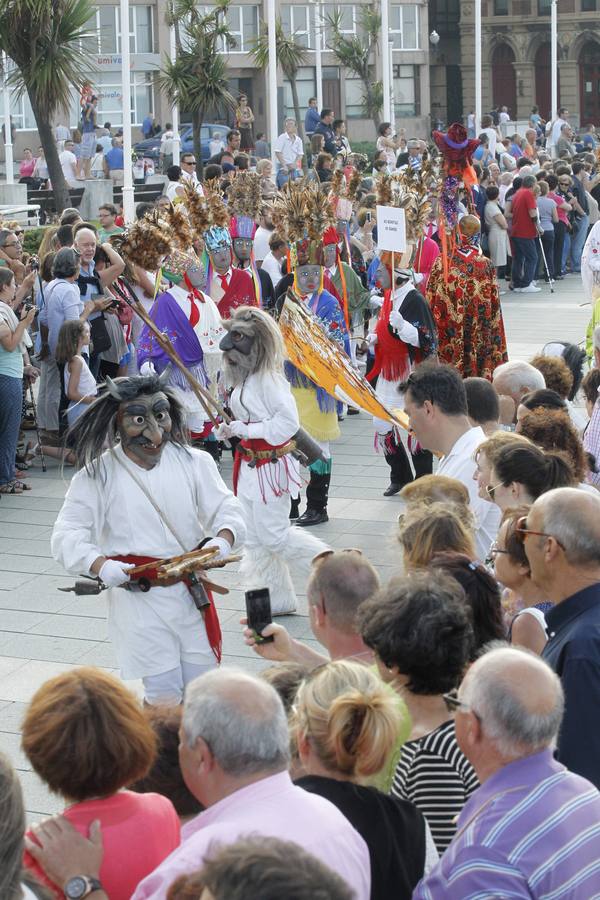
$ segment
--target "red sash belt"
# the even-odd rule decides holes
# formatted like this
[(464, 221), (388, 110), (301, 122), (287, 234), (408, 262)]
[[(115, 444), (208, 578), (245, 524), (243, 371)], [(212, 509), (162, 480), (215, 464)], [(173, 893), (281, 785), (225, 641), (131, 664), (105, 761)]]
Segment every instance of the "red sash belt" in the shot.
[[(210, 605), (201, 610), (208, 640), (211, 648), (218, 662), (221, 663), (222, 649), (222, 636), (220, 624), (212, 593), (205, 588)], [(145, 565), (149, 563), (157, 564), (144, 570), (143, 576), (151, 580), (158, 578), (158, 569), (163, 560), (155, 557), (127, 554), (108, 557), (126, 563), (131, 563), (135, 566)], [(189, 587), (191, 583), (188, 575), (179, 579)]]
[[(237, 489), (241, 463), (244, 458), (244, 449), (259, 451), (277, 450), (284, 446), (288, 441), (278, 445), (273, 445), (262, 439), (254, 439), (244, 438), (239, 443), (235, 454), (232, 478), (234, 494), (237, 496)], [(271, 462), (270, 458), (254, 459), (254, 464), (257, 468), (262, 466)]]

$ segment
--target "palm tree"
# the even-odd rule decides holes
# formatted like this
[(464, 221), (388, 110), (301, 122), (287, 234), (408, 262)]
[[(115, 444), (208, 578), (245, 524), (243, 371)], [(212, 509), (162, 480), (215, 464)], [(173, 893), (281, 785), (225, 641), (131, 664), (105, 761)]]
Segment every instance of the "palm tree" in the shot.
[(376, 58), (381, 27), (381, 17), (375, 5), (365, 5), (360, 7), (359, 34), (349, 37), (341, 32), (341, 11), (337, 9), (327, 17), (330, 32), (328, 46), (334, 53), (341, 66), (358, 77), (363, 83), (363, 102), (367, 115), (371, 117), (377, 129), (381, 121), (380, 114), (383, 103), (383, 94), (382, 83), (374, 80), (375, 65), (371, 61), (371, 54)]
[(171, 102), (189, 110), (192, 117), (193, 140), (199, 175), (202, 175), (201, 127), (208, 111), (219, 107), (234, 108), (237, 103), (229, 90), (226, 57), (218, 51), (221, 46), (230, 47), (235, 43), (225, 20), (230, 0), (217, 0), (209, 13), (204, 14), (196, 4), (196, 0), (172, 0), (164, 17), (167, 25), (176, 27), (177, 56), (175, 61), (166, 60), (158, 79), (159, 86), (166, 94)]
[(70, 108), (73, 86), (86, 84), (92, 64), (91, 57), (85, 50), (85, 41), (90, 39), (89, 20), (94, 15), (95, 7), (89, 0), (0, 0), (0, 48), (16, 65), (8, 79), (9, 86), (16, 89), (17, 96), (27, 93), (35, 119), (41, 144), (44, 150), (58, 212), (70, 205), (69, 190), (64, 177), (51, 125), (52, 118), (58, 110)]
[[(295, 33), (288, 36), (284, 33), (281, 21), (279, 18), (276, 22), (276, 53), (277, 61), (290, 84), (292, 95), (292, 100), (300, 137), (304, 140), (303, 122), (301, 118), (297, 85), (297, 79), (298, 69), (306, 63), (307, 56), (305, 48), (295, 40)], [(254, 42), (250, 54), (259, 68), (266, 69), (269, 60), (267, 27), (264, 23), (260, 34)]]

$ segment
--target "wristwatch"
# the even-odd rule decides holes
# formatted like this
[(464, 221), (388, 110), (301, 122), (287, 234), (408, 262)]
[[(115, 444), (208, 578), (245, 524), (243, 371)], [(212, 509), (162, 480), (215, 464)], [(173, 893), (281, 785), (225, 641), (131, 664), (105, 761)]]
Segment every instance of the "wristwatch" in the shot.
[(67, 900), (81, 900), (94, 891), (102, 890), (102, 886), (99, 880), (93, 877), (78, 875), (69, 879), (65, 886), (64, 892)]

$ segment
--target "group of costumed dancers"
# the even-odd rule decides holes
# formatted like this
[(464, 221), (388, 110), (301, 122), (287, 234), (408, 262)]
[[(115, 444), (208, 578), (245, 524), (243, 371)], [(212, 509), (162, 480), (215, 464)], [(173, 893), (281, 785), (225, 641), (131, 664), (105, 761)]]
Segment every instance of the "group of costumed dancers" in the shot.
[[(475, 242), (479, 221), (473, 214), (452, 222), (447, 181), (467, 187), (472, 145), (455, 125), (447, 147), (463, 142), (463, 156), (458, 160), (441, 155), (442, 170), (424, 159), (422, 169), (379, 178), (378, 204), (404, 208), (408, 244), (401, 252), (379, 251), (363, 281), (351, 263), (349, 227), (361, 174), (347, 170), (330, 191), (313, 182), (293, 181), (276, 196), (273, 212), (274, 227), (288, 242), (287, 272), (275, 290), (254, 262), (252, 244), (261, 206), (259, 175), (238, 173), (225, 203), (217, 185), (208, 183), (201, 192), (188, 182), (177, 204), (134, 223), (114, 240), (130, 271), (153, 273), (157, 287), (154, 302), (143, 304), (129, 293), (137, 317), (136, 375), (110, 380), (67, 436), (78, 465), (53, 531), (52, 553), (71, 574), (90, 576), (108, 591), (109, 629), (124, 679), (143, 679), (146, 703), (180, 703), (186, 683), (221, 660), (221, 634), (214, 585), (206, 573), (238, 555), (244, 589), (269, 587), (273, 615), (292, 613), (297, 605), (292, 574), (306, 578), (313, 558), (328, 547), (306, 529), (326, 521), (332, 466), (331, 445), (340, 434), (339, 421), (348, 403), (373, 413), (376, 446), (390, 467), (389, 497), (414, 478), (432, 471), (432, 457), (402, 433), (401, 420), (388, 411), (402, 408), (401, 384), (420, 361), (436, 355), (458, 367), (462, 374), (487, 377), (507, 357), (495, 273)], [(292, 355), (282, 322), (297, 315), (318, 335), (333, 360), (361, 390), (354, 395), (342, 378), (316, 383), (310, 348)], [(229, 448), (234, 454), (232, 491), (221, 478), (219, 459)], [(358, 370), (361, 353), (367, 364), (367, 383)], [(202, 572), (191, 563), (199, 556), (208, 561)], [(306, 510), (299, 514), (302, 491), (306, 496)]]

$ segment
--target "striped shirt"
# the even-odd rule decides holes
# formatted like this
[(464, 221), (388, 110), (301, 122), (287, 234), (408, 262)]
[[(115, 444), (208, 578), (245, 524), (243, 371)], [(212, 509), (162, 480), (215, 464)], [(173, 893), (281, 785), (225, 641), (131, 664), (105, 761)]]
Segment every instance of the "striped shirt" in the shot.
[(391, 793), (403, 799), (409, 800), (422, 812), (428, 823), (437, 849), (441, 856), (455, 835), (457, 818), (469, 797), (479, 786), (476, 774), (458, 746), (455, 734), (454, 721), (450, 720), (423, 737), (407, 741), (403, 746), (400, 760), (396, 769)]
[(493, 774), (471, 798), (460, 815), (457, 833), (449, 848), (434, 870), (420, 882), (413, 894), (413, 900), (438, 900), (452, 898), (463, 900), (483, 900), (487, 898), (543, 898), (547, 900), (592, 900), (600, 897), (600, 793), (590, 782), (570, 772), (553, 758), (551, 750), (547, 749), (509, 764)]

